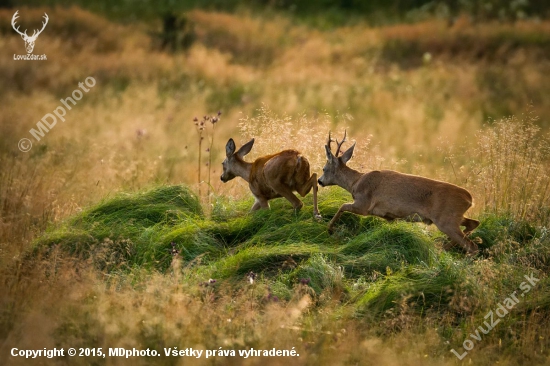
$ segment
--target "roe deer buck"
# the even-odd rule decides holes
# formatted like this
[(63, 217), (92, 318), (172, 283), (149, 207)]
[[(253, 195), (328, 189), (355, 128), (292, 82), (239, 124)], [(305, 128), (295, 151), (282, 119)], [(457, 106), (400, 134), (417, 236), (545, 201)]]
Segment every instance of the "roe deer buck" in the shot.
[(303, 198), (313, 187), (313, 214), (316, 219), (321, 218), (317, 204), (317, 173), (310, 174), (310, 168), (309, 161), (296, 150), (285, 150), (278, 153), (261, 157), (251, 163), (244, 161), (243, 157), (249, 153), (254, 143), (254, 138), (245, 144), (237, 152), (234, 139), (229, 139), (226, 145), (226, 158), (223, 162), (223, 172), (220, 178), (224, 183), (238, 176), (248, 182), (250, 189), (256, 200), (251, 210), (255, 211), (261, 208), (269, 208), (268, 201), (274, 198), (283, 197), (290, 201), (297, 212), (302, 208), (303, 202), (294, 195), (292, 191), (297, 191)]
[[(346, 133), (341, 143), (336, 140), (337, 146), (336, 154), (332, 154), (331, 145), (332, 140), (329, 131), (329, 137), (325, 146), (327, 162), (323, 170), (323, 174), (317, 182), (322, 186), (337, 185), (349, 191), (355, 202), (342, 205), (329, 224), (329, 231), (332, 232), (335, 223), (345, 211), (361, 215), (373, 215), (381, 217), (387, 220), (404, 219), (408, 221), (417, 222), (421, 221), (428, 225), (434, 223), (440, 231), (448, 235), (452, 242), (446, 249), (455, 244), (459, 245), (469, 254), (477, 254), (478, 246), (466, 237), (479, 225), (479, 221), (464, 217), (464, 213), (472, 206), (472, 195), (466, 190), (453, 184), (389, 170), (373, 171), (364, 174), (349, 168), (346, 164), (352, 157), (355, 144), (339, 156), (341, 146), (346, 140)], [(460, 230), (460, 226), (465, 226), (465, 231)]]

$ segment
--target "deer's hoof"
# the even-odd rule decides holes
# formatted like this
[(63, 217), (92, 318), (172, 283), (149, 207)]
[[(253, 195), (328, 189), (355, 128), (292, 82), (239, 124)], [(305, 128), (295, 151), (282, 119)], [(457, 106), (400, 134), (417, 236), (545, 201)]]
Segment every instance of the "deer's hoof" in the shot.
[(449, 251), (456, 245), (452, 242), (448, 242), (444, 244), (443, 243), (443, 248), (445, 251)]
[(321, 222), (322, 220), (322, 216), (319, 214), (314, 214), (314, 220), (319, 221), (317, 222)]
[(479, 254), (479, 250), (475, 249), (477, 250), (471, 250), (466, 253), (466, 256), (470, 257), (474, 257), (478, 255)]

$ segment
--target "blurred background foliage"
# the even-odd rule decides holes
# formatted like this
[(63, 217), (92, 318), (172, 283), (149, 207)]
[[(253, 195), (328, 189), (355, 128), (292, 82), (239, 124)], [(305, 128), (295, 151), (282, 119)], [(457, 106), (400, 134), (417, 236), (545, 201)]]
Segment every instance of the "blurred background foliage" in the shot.
[[(264, 347), (287, 344), (321, 364), (359, 364), (379, 350), (387, 364), (395, 364), (395, 348), (409, 364), (456, 364), (448, 348), (458, 345), (483, 322), (483, 316), (523, 281), (524, 274), (537, 270), (544, 282), (477, 347), (476, 363), (547, 364), (550, 338), (549, 311), (550, 125), (550, 3), (540, 0), (435, 1), (403, 0), (240, 1), (0, 0), (0, 269), (0, 335), (15, 347), (38, 349), (50, 343), (110, 347), (116, 344), (189, 347), (188, 339), (215, 349), (221, 345)], [(286, 200), (274, 200), (272, 210), (246, 215), (253, 201), (245, 181), (238, 178), (225, 185), (218, 179), (229, 136), (239, 145), (253, 137), (257, 139), (247, 161), (288, 147), (300, 150), (319, 174), (325, 161), (324, 145), (329, 129), (339, 138), (345, 130), (358, 147), (349, 165), (361, 171), (388, 168), (452, 182), (471, 190), (476, 206), (467, 213), (483, 222), (473, 235), (482, 241), (482, 258), (471, 259), (458, 252), (442, 252), (443, 234), (410, 222), (389, 224), (375, 218), (344, 215), (335, 236), (328, 236), (325, 223), (311, 220), (311, 194), (305, 198), (306, 209), (294, 216)], [(98, 82), (27, 154), (18, 150), (18, 141), (90, 75)], [(51, 21), (36, 43), (35, 54), (47, 54), (47, 62), (14, 61), (11, 55), (25, 53), (21, 38), (10, 25), (16, 9), (21, 12), (18, 24), (32, 32), (46, 11)], [(321, 190), (320, 209), (327, 222), (350, 194), (336, 187)], [(34, 242), (47, 250), (32, 273), (28, 253)], [(199, 126), (193, 120), (220, 112), (220, 121)], [(392, 349), (364, 342), (370, 338), (389, 338)], [(255, 291), (244, 276), (249, 270), (259, 274)], [(92, 267), (88, 281), (79, 265)], [(176, 246), (181, 258), (169, 255)]]
[(510, 21), (528, 18), (546, 18), (550, 13), (550, 4), (544, 0), (372, 0), (368, 1), (356, 0), (321, 0), (317, 1), (301, 0), (163, 0), (118, 0), (114, 1), (104, 0), (93, 1), (79, 0), (1, 0), (0, 6), (33, 6), (76, 5), (95, 12), (100, 12), (113, 18), (130, 21), (138, 19), (151, 19), (169, 12), (178, 12), (199, 9), (215, 11), (233, 11), (245, 9), (263, 12), (281, 11), (321, 26), (341, 25), (360, 20), (366, 20), (372, 25), (380, 25), (389, 23), (418, 21), (433, 16), (446, 17), (451, 23), (461, 13), (466, 14), (477, 21), (483, 21), (495, 19)]

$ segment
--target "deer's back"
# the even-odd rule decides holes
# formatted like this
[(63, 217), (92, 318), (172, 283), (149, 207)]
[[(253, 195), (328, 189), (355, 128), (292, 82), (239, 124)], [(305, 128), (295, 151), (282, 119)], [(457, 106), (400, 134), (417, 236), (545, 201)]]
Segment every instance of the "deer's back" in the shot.
[(472, 205), (472, 195), (463, 188), (450, 183), (431, 179), (419, 176), (401, 173), (389, 170), (372, 171), (363, 175), (354, 186), (354, 196), (363, 195), (370, 202), (379, 202), (386, 205), (400, 215), (420, 214), (424, 217), (431, 217), (439, 215), (445, 212), (458, 212), (463, 213)]
[(308, 160), (299, 152), (295, 150), (285, 150), (278, 153), (261, 157), (255, 160), (252, 166), (250, 178), (250, 186), (255, 194), (254, 190), (266, 197), (273, 198), (278, 197), (271, 187), (270, 182), (278, 181), (295, 190), (297, 186), (301, 185), (309, 178), (310, 166)]

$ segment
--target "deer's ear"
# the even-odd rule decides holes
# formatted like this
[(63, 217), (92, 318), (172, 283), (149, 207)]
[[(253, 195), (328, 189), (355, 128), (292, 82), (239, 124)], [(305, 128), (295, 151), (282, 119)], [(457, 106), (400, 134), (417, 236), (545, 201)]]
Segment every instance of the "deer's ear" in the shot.
[(251, 150), (253, 146), (254, 142), (254, 139), (251, 139), (251, 140), (242, 146), (236, 153), (236, 155), (237, 155), (241, 158), (248, 154)]
[(344, 152), (340, 158), (341, 160), (344, 164), (348, 162), (351, 158), (353, 154), (353, 153), (356, 143), (354, 143), (349, 149)]
[(234, 140), (231, 138), (230, 138), (227, 143), (226, 146), (226, 157), (228, 157), (232, 156), (235, 151), (236, 147)]
[(329, 146), (327, 145), (325, 145), (326, 155), (328, 161), (331, 161), (334, 157), (333, 153), (331, 151)]

